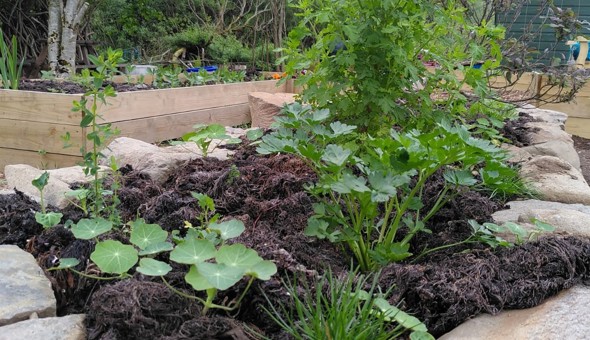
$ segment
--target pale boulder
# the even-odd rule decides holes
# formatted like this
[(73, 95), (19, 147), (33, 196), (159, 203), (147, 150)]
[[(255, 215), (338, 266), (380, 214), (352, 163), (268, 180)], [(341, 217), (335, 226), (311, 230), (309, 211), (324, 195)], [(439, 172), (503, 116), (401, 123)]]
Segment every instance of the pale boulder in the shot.
[(274, 121), (274, 118), (286, 104), (294, 103), (296, 94), (290, 93), (279, 93), (253, 92), (248, 95), (252, 122), (252, 127), (269, 128)]

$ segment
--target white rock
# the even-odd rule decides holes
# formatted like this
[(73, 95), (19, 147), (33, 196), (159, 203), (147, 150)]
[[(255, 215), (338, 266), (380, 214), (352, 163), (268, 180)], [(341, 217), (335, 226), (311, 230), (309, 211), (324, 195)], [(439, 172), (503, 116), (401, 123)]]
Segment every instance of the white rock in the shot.
[[(6, 165), (4, 172), (9, 188), (15, 188), (20, 191), (39, 202), (40, 193), (38, 189), (33, 186), (31, 182), (35, 179), (42, 175), (45, 170), (40, 170), (31, 166), (22, 164), (17, 164), (15, 165)], [(69, 201), (65, 198), (65, 193), (71, 190), (68, 184), (58, 179), (54, 178), (53, 179), (50, 173), (49, 181), (44, 189), (44, 204), (54, 206), (59, 208), (63, 208), (68, 205)]]
[(548, 156), (536, 156), (529, 161), (524, 163), (520, 171), (521, 176), (536, 190), (544, 200), (566, 203), (573, 203), (590, 204), (590, 188), (584, 179), (581, 173), (570, 164), (556, 157)]
[(525, 124), (525, 128), (529, 131), (529, 135), (533, 144), (545, 143), (545, 142), (558, 140), (570, 143), (573, 145), (573, 140), (570, 134), (564, 131), (560, 126), (553, 123), (541, 122), (530, 122)]
[(529, 160), (533, 157), (532, 156), (528, 151), (523, 148), (520, 148), (516, 146), (509, 144), (505, 144), (505, 143), (501, 145), (501, 148), (508, 151), (510, 156), (510, 157), (507, 162), (514, 163), (521, 163)]
[[(31, 254), (26, 252), (18, 247), (13, 245), (0, 245), (0, 326), (2, 326), (29, 319), (32, 313), (36, 313), (40, 318), (56, 316), (56, 302), (50, 282)], [(14, 337), (10, 339), (27, 339), (25, 338)]]
[(567, 162), (580, 171), (580, 159), (578, 154), (574, 147), (573, 142), (570, 143), (565, 141), (559, 140), (549, 140), (549, 141), (533, 145), (527, 146), (522, 148), (522, 150), (527, 152), (532, 155), (537, 156), (550, 156), (557, 157)]
[[(114, 156), (117, 162), (120, 167), (127, 164), (131, 165), (133, 169), (147, 174), (155, 181), (160, 183), (166, 180), (179, 166), (188, 161), (201, 157), (203, 156), (195, 143), (185, 143), (174, 146), (161, 148), (152, 144), (126, 137), (121, 137), (114, 140), (103, 152), (107, 158)], [(229, 150), (219, 148), (212, 151), (209, 156), (221, 159), (225, 159), (231, 154)], [(211, 144), (216, 145), (215, 141)]]
[(568, 204), (556, 202), (536, 200), (532, 200), (515, 201), (511, 201), (506, 204), (509, 208), (509, 209), (497, 211), (491, 216), (496, 223), (501, 224), (510, 221), (515, 222), (519, 221), (521, 215), (525, 215), (530, 214), (531, 211), (536, 210), (572, 210), (584, 213), (585, 214), (590, 215), (590, 207), (582, 204)]
[(442, 336), (438, 340), (553, 340), (557, 339), (564, 340), (577, 340), (590, 338), (590, 322), (586, 319), (590, 312), (590, 287), (577, 286), (562, 292), (556, 296), (549, 299), (540, 305), (529, 309), (504, 311), (495, 316), (485, 314), (465, 322), (450, 332)]
[(13, 340), (17, 339), (36, 340), (82, 340), (86, 339), (86, 328), (84, 324), (85, 314), (73, 314), (62, 317), (54, 317), (28, 320), (19, 322), (8, 326), (0, 327), (0, 340)]
[(275, 93), (275, 94), (263, 92), (253, 92), (249, 94), (249, 103), (251, 115), (252, 127), (257, 127), (268, 128), (274, 121), (274, 117), (278, 114), (285, 104), (294, 103), (296, 94), (288, 93)]
[(527, 104), (522, 107), (517, 109), (520, 112), (524, 112), (528, 114), (534, 118), (542, 120), (546, 122), (556, 124), (563, 127), (568, 117), (568, 115), (562, 112), (551, 110), (540, 109), (535, 107), (532, 105)]
[(534, 219), (536, 219), (550, 224), (556, 228), (555, 232), (564, 233), (574, 235), (590, 236), (590, 215), (576, 210), (566, 209), (532, 209), (526, 213), (520, 215), (517, 222), (529, 222)]

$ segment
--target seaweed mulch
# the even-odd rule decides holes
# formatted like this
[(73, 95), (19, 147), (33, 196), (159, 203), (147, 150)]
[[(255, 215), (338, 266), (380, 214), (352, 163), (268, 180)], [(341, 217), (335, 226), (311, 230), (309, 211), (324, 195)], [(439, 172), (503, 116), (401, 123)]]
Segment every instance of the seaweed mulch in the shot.
[[(276, 305), (289, 302), (289, 295), (280, 279), (290, 280), (295, 276), (311, 279), (323, 274), (328, 266), (336, 276), (348, 271), (350, 255), (347, 251), (329, 242), (306, 237), (302, 234), (314, 200), (304, 191), (304, 186), (315, 179), (314, 173), (299, 160), (287, 155), (257, 156), (252, 147), (239, 147), (234, 160), (199, 159), (186, 163), (161, 186), (129, 167), (123, 168), (122, 187), (119, 193), (121, 216), (126, 221), (141, 215), (148, 223), (157, 223), (167, 230), (183, 230), (184, 221), (196, 223), (200, 208), (190, 192), (204, 193), (214, 198), (218, 213), (227, 218), (237, 218), (246, 224), (246, 232), (236, 240), (256, 250), (263, 258), (274, 260), (280, 274), (268, 281), (257, 281), (238, 310), (233, 313), (213, 312), (201, 317), (199, 305), (170, 291), (161, 281), (134, 273), (131, 279), (115, 282), (89, 280), (67, 272), (48, 272), (58, 299), (58, 314), (86, 313), (90, 339), (252, 339), (259, 333), (274, 339), (287, 338), (263, 311), (267, 300)], [(415, 262), (391, 264), (382, 270), (380, 282), (384, 288), (394, 287), (389, 300), (424, 321), (433, 335), (438, 336), (479, 313), (495, 313), (503, 309), (532, 307), (563, 289), (589, 280), (590, 240), (579, 237), (548, 235), (537, 241), (510, 248), (493, 250), (482, 246), (456, 248), (434, 253)], [(19, 193), (9, 196), (0, 196), (0, 244), (17, 244), (32, 253), (44, 269), (53, 266), (60, 257), (76, 257), (82, 260), (78, 269), (98, 275), (97, 268), (85, 264), (94, 245), (91, 241), (76, 240), (66, 228), (58, 227), (45, 231), (35, 222), (34, 212), (39, 210), (39, 205)], [(431, 222), (432, 235), (425, 234), (418, 236), (412, 246), (418, 250), (425, 244), (434, 246), (463, 239), (471, 232), (466, 220), (489, 221), (493, 212), (503, 208), (503, 203), (477, 192), (466, 192), (449, 203)], [(167, 278), (172, 285), (188, 294), (192, 291), (182, 278), (187, 269), (177, 264)], [(244, 282), (220, 294), (219, 300), (232, 301), (245, 286)], [(64, 217), (75, 220), (81, 217), (79, 210), (67, 209)], [(427, 190), (436, 190), (442, 178), (434, 177)], [(114, 234), (115, 238), (124, 239), (124, 234)]]

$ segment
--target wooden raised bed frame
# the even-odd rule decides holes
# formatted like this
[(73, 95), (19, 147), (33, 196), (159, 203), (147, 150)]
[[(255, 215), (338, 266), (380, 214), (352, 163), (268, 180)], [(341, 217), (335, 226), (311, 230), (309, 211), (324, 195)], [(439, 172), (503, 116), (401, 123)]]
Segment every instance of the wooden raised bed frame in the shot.
[[(110, 123), (121, 130), (121, 135), (149, 142), (157, 142), (179, 137), (192, 130), (193, 125), (199, 123), (217, 123), (228, 126), (234, 126), (251, 122), (248, 101), (248, 93), (259, 91), (275, 93), (285, 92), (293, 87), (289, 84), (277, 85), (277, 80), (264, 81), (140, 91), (119, 93), (116, 97), (108, 99), (108, 105), (98, 109), (104, 119), (104, 123)], [(54, 168), (74, 165), (81, 161), (80, 148), (85, 146), (87, 131), (79, 126), (81, 117), (79, 112), (72, 112), (72, 102), (81, 98), (81, 94), (61, 94), (24, 91), (0, 90), (0, 172), (9, 164), (27, 164), (41, 168)], [(70, 132), (72, 147), (64, 149), (61, 138), (66, 132)]]

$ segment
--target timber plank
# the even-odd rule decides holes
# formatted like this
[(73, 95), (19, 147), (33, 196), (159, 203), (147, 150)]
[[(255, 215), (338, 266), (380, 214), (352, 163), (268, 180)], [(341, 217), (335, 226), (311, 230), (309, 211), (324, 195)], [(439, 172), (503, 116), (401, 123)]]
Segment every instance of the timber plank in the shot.
[(120, 93), (117, 97), (108, 99), (108, 105), (99, 109), (106, 123), (111, 123), (188, 111), (248, 103), (248, 93), (260, 91), (274, 93), (286, 91), (286, 84), (276, 87), (277, 81), (276, 80), (262, 81), (228, 84), (214, 85), (143, 91)]
[(141, 140), (149, 143), (178, 138), (187, 133), (193, 131), (192, 126), (196, 124), (208, 124), (217, 123), (226, 126), (234, 126), (250, 122), (250, 115), (249, 104), (241, 104), (208, 109), (196, 110), (159, 116), (136, 119), (112, 123), (112, 127), (117, 127), (122, 133), (118, 136), (123, 136)]
[(590, 139), (590, 118), (575, 118), (569, 117), (566, 122), (565, 127), (566, 132), (575, 135)]
[(72, 107), (72, 101), (81, 99), (81, 95), (72, 94), (48, 93), (28, 91), (0, 89), (0, 118), (52, 123), (58, 123), (68, 125), (79, 125), (80, 119), (80, 113), (71, 111)]
[(82, 161), (82, 157), (69, 155), (49, 153), (43, 154), (33, 151), (19, 150), (7, 148), (0, 148), (0, 170), (4, 170), (5, 165), (16, 164), (27, 164), (42, 169), (52, 169), (77, 165)]
[[(36, 152), (42, 151), (50, 153), (57, 153), (69, 155), (78, 155), (81, 144), (84, 139), (83, 129), (78, 126), (66, 125), (53, 123), (28, 121), (9, 119), (0, 119), (0, 146), (7, 148), (25, 150)], [(70, 133), (73, 146), (64, 150), (63, 143), (60, 137), (66, 134), (66, 132)]]
[(567, 114), (571, 118), (583, 118), (590, 119), (590, 96), (576, 96), (573, 102), (566, 103), (548, 104), (544, 104), (540, 105), (540, 109), (548, 109), (562, 112)]

